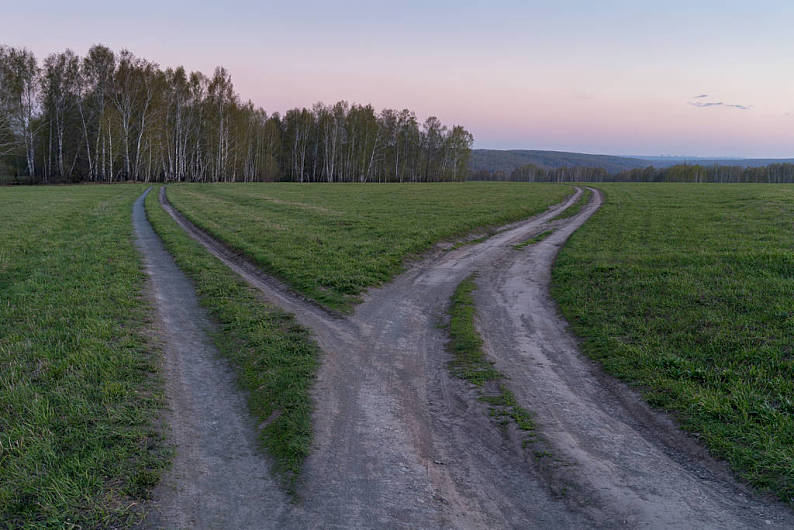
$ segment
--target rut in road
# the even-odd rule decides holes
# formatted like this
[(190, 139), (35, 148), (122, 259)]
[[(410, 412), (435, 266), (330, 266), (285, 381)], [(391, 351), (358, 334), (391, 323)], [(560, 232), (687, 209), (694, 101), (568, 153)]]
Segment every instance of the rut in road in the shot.
[(143, 257), (157, 316), (164, 355), (163, 368), (169, 410), (166, 415), (175, 449), (173, 465), (153, 493), (153, 500), (148, 503), (145, 526), (149, 528), (268, 528), (274, 518), (287, 504), (285, 495), (270, 475), (268, 464), (257, 447), (254, 428), (246, 414), (246, 402), (236, 387), (232, 370), (219, 356), (208, 337), (212, 324), (203, 309), (199, 307), (192, 283), (176, 265), (147, 220), (143, 202), (148, 190), (134, 204), (132, 216), (137, 245)]
[[(619, 527), (757, 527), (761, 525), (791, 525), (794, 521), (788, 508), (748, 493), (663, 416), (647, 409), (636, 395), (600, 373), (594, 365), (582, 357), (548, 295), (550, 268), (559, 246), (599, 208), (602, 198), (595, 189), (590, 204), (572, 218), (552, 220), (579, 198), (579, 188), (572, 197), (537, 217), (512, 225), (480, 244), (462, 247), (414, 265), (386, 286), (371, 290), (350, 318), (339, 318), (306, 301), (188, 222), (169, 205), (162, 189), (160, 203), (186, 231), (275, 304), (292, 313), (304, 327), (310, 328), (325, 354), (314, 390), (314, 446), (306, 464), (300, 502), (273, 516), (272, 527), (541, 527), (546, 528)], [(518, 438), (495, 427), (469, 384), (449, 375), (446, 331), (439, 327), (456, 286), (473, 271), (479, 271), (477, 300), (487, 353), (510, 378), (507, 384), (522, 405), (534, 413), (546, 449), (566, 464), (550, 466), (523, 449)], [(550, 228), (555, 231), (542, 242), (519, 251), (511, 246)]]

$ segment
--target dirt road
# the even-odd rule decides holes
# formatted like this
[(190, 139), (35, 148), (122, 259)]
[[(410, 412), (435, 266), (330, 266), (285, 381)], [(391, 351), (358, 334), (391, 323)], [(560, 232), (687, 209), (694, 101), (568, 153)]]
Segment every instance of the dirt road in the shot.
[(254, 428), (246, 413), (246, 402), (234, 384), (234, 374), (212, 345), (207, 334), (213, 327), (203, 309), (199, 307), (191, 282), (177, 267), (148, 222), (143, 205), (145, 194), (133, 206), (133, 224), (137, 238), (137, 245), (144, 258), (147, 273), (150, 278), (150, 290), (157, 312), (158, 329), (164, 353), (163, 368), (169, 410), (165, 419), (170, 428), (175, 451), (173, 466), (153, 493), (153, 500), (147, 507), (146, 528), (266, 528), (287, 505), (286, 497), (270, 475), (268, 466), (256, 444)]
[[(577, 195), (540, 216), (511, 226), (482, 242), (425, 259), (382, 288), (372, 290), (350, 318), (337, 318), (297, 296), (186, 222), (163, 200), (164, 206), (190, 234), (263, 293), (264, 298), (295, 314), (301, 324), (311, 329), (325, 354), (314, 390), (315, 445), (306, 465), (300, 503), (273, 512), (271, 527), (398, 527), (449, 528), (506, 527), (577, 528), (587, 527), (742, 528), (794, 526), (791, 510), (748, 493), (665, 418), (647, 409), (633, 393), (610, 379), (580, 355), (548, 295), (550, 269), (559, 245), (597, 209), (602, 199), (598, 193), (578, 215), (549, 223), (550, 219), (577, 199)], [(487, 353), (509, 377), (508, 385), (523, 406), (535, 414), (542, 442), (525, 450), (516, 436), (497, 428), (468, 384), (448, 374), (445, 331), (441, 327), (449, 300), (458, 283), (474, 271), (480, 271), (476, 296)], [(551, 227), (555, 233), (538, 244), (517, 251), (511, 246)]]

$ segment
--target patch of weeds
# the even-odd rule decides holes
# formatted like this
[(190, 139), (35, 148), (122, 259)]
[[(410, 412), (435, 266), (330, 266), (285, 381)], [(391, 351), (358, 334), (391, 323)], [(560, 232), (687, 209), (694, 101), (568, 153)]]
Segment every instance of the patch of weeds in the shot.
[(473, 239), (459, 241), (452, 246), (451, 250), (456, 250), (465, 246), (475, 245), (485, 241), (491, 237), (496, 233), (492, 231), (480, 237)]
[(589, 188), (585, 188), (582, 194), (575, 204), (561, 212), (561, 213), (552, 218), (551, 221), (563, 219), (572, 217), (578, 214), (589, 202), (592, 196), (592, 192)]
[(543, 240), (549, 236), (554, 232), (551, 230), (547, 230), (537, 235), (532, 238), (520, 243), (513, 245), (513, 249), (519, 250), (527, 246), (538, 243)]
[(512, 422), (519, 430), (530, 432), (534, 430), (535, 426), (530, 413), (519, 405), (513, 393), (502, 384), (498, 384), (496, 393), (488, 393), (484, 387), (486, 383), (499, 381), (505, 378), (486, 357), (482, 349), (482, 340), (475, 326), (476, 310), (472, 294), (476, 287), (476, 272), (460, 283), (452, 296), (449, 312), (450, 317), (449, 330), (450, 340), (447, 347), (454, 357), (450, 364), (450, 369), (456, 376), (469, 382), (479, 388), (479, 400), (489, 405), (489, 413), (501, 425), (505, 427)]

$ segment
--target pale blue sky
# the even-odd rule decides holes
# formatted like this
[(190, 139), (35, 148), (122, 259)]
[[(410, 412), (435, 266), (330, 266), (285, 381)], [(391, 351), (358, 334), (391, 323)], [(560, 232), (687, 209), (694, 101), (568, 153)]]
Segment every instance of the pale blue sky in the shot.
[(92, 2), (2, 1), (2, 43), (30, 48), (39, 56), (68, 47), (83, 55), (91, 44), (101, 42), (117, 50), (125, 47), (164, 66), (180, 64), (209, 73), (219, 63), (230, 69), (239, 93), (270, 111), (340, 99), (383, 106), (414, 108), (421, 118), (434, 113), (447, 123), (461, 123), (474, 132), (478, 147), (553, 149), (621, 154), (680, 154), (710, 156), (794, 156), (794, 3), (779, 1), (741, 2), (464, 2), (263, 2), (245, 1), (205, 4), (183, 1)]

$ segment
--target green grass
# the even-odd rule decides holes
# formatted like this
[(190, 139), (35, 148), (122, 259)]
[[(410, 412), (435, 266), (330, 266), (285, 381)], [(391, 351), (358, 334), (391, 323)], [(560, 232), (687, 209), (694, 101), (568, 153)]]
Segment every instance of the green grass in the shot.
[(471, 239), (464, 239), (455, 243), (451, 248), (451, 250), (456, 250), (465, 246), (474, 245), (478, 244), (485, 241), (494, 235), (497, 232), (493, 230), (482, 236)]
[(607, 203), (571, 238), (559, 255), (553, 273), (553, 294), (574, 330), (584, 341), (584, 350), (616, 375), (640, 388), (649, 402), (674, 413), (685, 429), (697, 434), (715, 455), (726, 459), (737, 473), (758, 487), (769, 489), (788, 502), (794, 502), (794, 185), (603, 184)]
[(213, 339), (221, 353), (230, 360), (236, 371), (239, 385), (246, 391), (250, 410), (261, 426), (259, 436), (260, 442), (273, 458), (273, 469), (281, 476), (288, 491), (294, 491), (304, 461), (309, 452), (312, 438), (311, 423), (312, 404), (309, 392), (318, 364), (318, 349), (307, 332), (297, 324), (292, 316), (261, 301), (257, 293), (183, 231), (158, 204), (156, 187), (147, 197), (145, 205), (148, 218), (179, 266), (193, 281), (201, 303), (220, 327)]
[(477, 274), (473, 274), (459, 284), (451, 299), (449, 311), (450, 320), (448, 329), (450, 338), (448, 348), (454, 357), (450, 364), (450, 369), (456, 376), (469, 382), (479, 388), (480, 400), (490, 405), (490, 415), (504, 425), (512, 420), (521, 431), (532, 431), (535, 427), (530, 414), (518, 404), (513, 393), (500, 383), (505, 378), (486, 357), (482, 349), (482, 340), (475, 326), (476, 310), (472, 294), (476, 288), (475, 279)]
[(535, 236), (527, 240), (517, 244), (513, 245), (513, 249), (519, 250), (533, 244), (535, 244), (543, 240), (553, 233), (552, 229), (542, 232)]
[(589, 188), (584, 188), (582, 194), (575, 204), (566, 209), (551, 219), (551, 221), (573, 217), (581, 211), (589, 202), (592, 196), (592, 192)]
[(571, 194), (572, 187), (550, 184), (500, 183), (396, 184), (255, 184), (205, 184), (168, 186), (168, 197), (175, 207), (192, 222), (250, 258), (265, 270), (286, 282), (295, 290), (334, 310), (349, 311), (364, 289), (387, 281), (400, 271), (406, 258), (425, 251), (438, 241), (458, 237), (478, 228), (501, 225), (537, 214)]
[(134, 508), (156, 482), (169, 457), (153, 422), (163, 404), (160, 381), (156, 373), (158, 358), (145, 337), (151, 308), (142, 295), (145, 278), (132, 238), (131, 206), (144, 187), (133, 185), (108, 186), (30, 187), (0, 188), (0, 432), (0, 527), (110, 527), (134, 524), (139, 514)]

